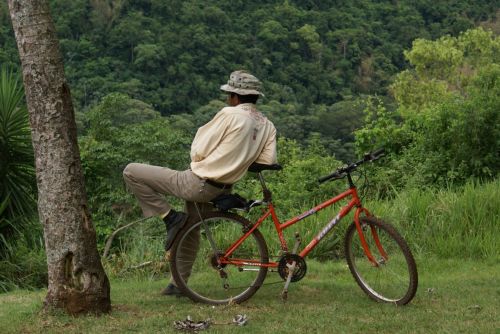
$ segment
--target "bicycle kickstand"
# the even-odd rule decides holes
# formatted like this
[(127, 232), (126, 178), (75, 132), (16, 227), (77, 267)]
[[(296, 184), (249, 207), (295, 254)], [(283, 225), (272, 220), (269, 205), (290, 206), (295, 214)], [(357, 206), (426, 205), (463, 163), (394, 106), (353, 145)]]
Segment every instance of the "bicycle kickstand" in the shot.
[[(289, 285), (291, 282), (292, 277), (295, 271), (296, 265), (296, 261), (292, 261), (292, 263), (287, 263), (286, 265), (288, 269), (288, 273), (284, 288), (281, 293), (281, 297), (284, 302), (287, 300), (288, 294), (288, 289)], [(296, 254), (301, 243), (301, 239), (298, 232), (296, 232), (295, 235), (296, 242), (295, 243), (292, 254)]]

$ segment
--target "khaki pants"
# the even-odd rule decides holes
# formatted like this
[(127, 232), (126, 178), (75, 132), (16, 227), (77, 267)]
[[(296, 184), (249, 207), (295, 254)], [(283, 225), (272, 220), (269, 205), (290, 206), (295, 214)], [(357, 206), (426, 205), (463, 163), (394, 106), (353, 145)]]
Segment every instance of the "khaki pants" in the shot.
[[(194, 202), (198, 202), (198, 209), (202, 212), (213, 210), (210, 204), (201, 204), (206, 203), (223, 193), (230, 193), (229, 189), (223, 190), (208, 184), (189, 170), (183, 171), (178, 171), (163, 167), (153, 166), (145, 164), (131, 163), (124, 169), (123, 173), (124, 179), (129, 189), (133, 192), (141, 207), (145, 217), (160, 216), (170, 211), (171, 207), (163, 195), (167, 194), (186, 200), (185, 210), (188, 215), (188, 222), (199, 220), (198, 213)], [(199, 230), (198, 233), (192, 233), (189, 242), (191, 246), (188, 254), (183, 254), (184, 257), (188, 256), (194, 260), (199, 247)], [(192, 263), (187, 262), (180, 270), (181, 275), (186, 279), (189, 277), (191, 271)]]
[(124, 179), (128, 187), (134, 194), (138, 200), (145, 217), (160, 216), (170, 211), (171, 207), (166, 200), (164, 195), (169, 194), (187, 201), (204, 203), (208, 202), (220, 194), (230, 191), (220, 189), (209, 184), (204, 180), (195, 175), (191, 170), (182, 171), (178, 171), (167, 168), (136, 163), (131, 163), (124, 169), (123, 173)]

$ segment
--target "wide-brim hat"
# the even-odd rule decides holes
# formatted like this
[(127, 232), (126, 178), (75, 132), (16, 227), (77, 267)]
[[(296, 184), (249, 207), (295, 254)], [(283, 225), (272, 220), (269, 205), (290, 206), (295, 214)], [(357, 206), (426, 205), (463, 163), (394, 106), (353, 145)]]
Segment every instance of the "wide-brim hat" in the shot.
[(243, 70), (239, 70), (231, 73), (228, 82), (220, 87), (220, 89), (226, 92), (233, 93), (240, 95), (258, 95), (265, 96), (262, 92), (262, 83), (256, 77), (249, 73)]

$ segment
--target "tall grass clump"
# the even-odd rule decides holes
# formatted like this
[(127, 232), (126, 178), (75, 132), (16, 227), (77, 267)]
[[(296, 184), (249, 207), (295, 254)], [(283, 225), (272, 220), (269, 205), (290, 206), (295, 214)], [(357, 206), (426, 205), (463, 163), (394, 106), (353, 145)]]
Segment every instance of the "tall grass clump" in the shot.
[[(394, 198), (379, 200), (365, 200), (364, 205), (375, 215), (383, 218), (394, 225), (407, 241), (415, 254), (452, 258), (461, 257), (479, 259), (500, 259), (500, 183), (500, 178), (488, 183), (470, 182), (460, 188), (436, 189), (410, 189), (402, 191)], [(303, 241), (302, 248), (337, 214), (341, 206), (347, 203), (344, 201), (311, 216), (285, 230), (284, 234), (290, 248), (293, 248), (295, 231), (299, 233)], [(353, 219), (351, 213), (323, 239), (310, 256), (324, 260), (343, 256), (343, 241), (346, 229)], [(302, 201), (291, 207), (282, 207), (278, 198), (276, 201), (279, 216), (282, 222), (311, 208), (335, 193), (331, 192), (316, 200)], [(260, 228), (268, 243), (270, 254), (280, 254), (280, 248), (274, 225), (269, 219)], [(251, 221), (256, 219), (261, 213), (257, 211), (247, 216)]]
[(112, 251), (108, 256), (102, 258), (103, 265), (108, 275), (116, 279), (127, 279), (132, 277), (140, 279), (153, 280), (163, 278), (168, 270), (168, 262), (165, 256), (164, 246), (165, 230), (163, 222), (160, 219), (152, 218), (140, 222), (116, 236)]
[(500, 178), (487, 183), (470, 182), (458, 189), (437, 189), (420, 190), (414, 189), (401, 192), (394, 200), (367, 202), (368, 206), (373, 208), (376, 214), (385, 217), (397, 226), (415, 251), (445, 257), (488, 258), (500, 259), (499, 241), (500, 237)]
[(38, 221), (32, 220), (28, 220), (24, 223), (23, 230), (15, 230), (15, 238), (6, 238), (0, 234), (0, 245), (3, 251), (0, 257), (0, 292), (4, 292), (19, 288), (26, 289), (33, 289), (47, 287), (47, 267), (41, 226)]

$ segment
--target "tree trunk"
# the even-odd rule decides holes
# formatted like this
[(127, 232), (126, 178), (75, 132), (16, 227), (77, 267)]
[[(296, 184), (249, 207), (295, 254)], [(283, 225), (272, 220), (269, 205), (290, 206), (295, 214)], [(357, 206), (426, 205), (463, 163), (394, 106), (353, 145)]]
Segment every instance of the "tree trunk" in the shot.
[(87, 201), (77, 139), (76, 126), (70, 92), (65, 79), (62, 56), (51, 15), (48, 0), (8, 0), (9, 8), (21, 60), (35, 156), (38, 192), (38, 205), (39, 217), (43, 224), (48, 268), (48, 291), (44, 304), (45, 309), (62, 309), (71, 314), (90, 313), (105, 313), (111, 310), (109, 281), (103, 269), (97, 249), (95, 232), (87, 206)]

